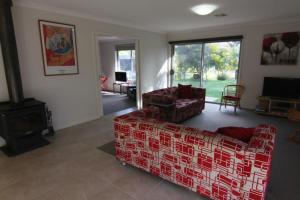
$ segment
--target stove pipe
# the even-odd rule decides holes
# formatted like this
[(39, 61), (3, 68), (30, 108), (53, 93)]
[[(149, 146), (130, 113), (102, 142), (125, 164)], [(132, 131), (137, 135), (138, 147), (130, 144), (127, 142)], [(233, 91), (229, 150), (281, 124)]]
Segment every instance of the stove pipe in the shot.
[(0, 39), (3, 57), (5, 71), (7, 83), (10, 100), (13, 103), (19, 103), (23, 102), (24, 98), (20, 70), (18, 56), (16, 41), (12, 16), (11, 10), (12, 4), (12, 0), (0, 0)]

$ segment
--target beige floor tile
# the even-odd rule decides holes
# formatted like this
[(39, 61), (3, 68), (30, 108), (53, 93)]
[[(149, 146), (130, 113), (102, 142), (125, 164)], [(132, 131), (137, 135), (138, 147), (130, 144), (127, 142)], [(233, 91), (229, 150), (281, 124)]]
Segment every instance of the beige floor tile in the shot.
[(102, 188), (113, 187), (109, 185), (109, 184), (102, 180), (95, 177), (89, 177), (84, 179), (84, 181), (79, 180), (74, 177), (74, 179), (69, 179), (69, 181), (63, 183), (59, 183), (50, 191), (42, 195), (35, 199), (34, 200), (66, 200), (86, 200), (94, 196), (102, 190)]
[(137, 199), (140, 199), (144, 197), (144, 195), (152, 191), (162, 180), (161, 178), (152, 175), (146, 172), (136, 168), (132, 167), (126, 167), (126, 169), (130, 172), (126, 175), (117, 179), (113, 182), (113, 186), (114, 185), (133, 197)]
[(64, 179), (62, 179), (59, 177), (54, 176), (36, 177), (33, 174), (31, 178), (27, 178), (1, 190), (0, 193), (0, 199), (11, 200), (31, 200), (36, 198), (52, 190), (59, 184), (63, 182), (68, 185), (68, 180)]
[(98, 174), (103, 179), (111, 183), (115, 183), (118, 180), (129, 176), (133, 174), (133, 170), (132, 169), (128, 167), (124, 167), (120, 162), (115, 159), (111, 160), (107, 160), (107, 161), (102, 163), (101, 166), (95, 166), (91, 168), (91, 170)]
[(109, 187), (108, 183), (100, 179), (99, 179), (91, 177), (85, 179), (85, 181), (81, 181), (75, 180), (71, 182), (67, 185), (62, 185), (58, 186), (58, 189), (54, 192), (56, 192), (61, 196), (63, 200), (85, 200), (90, 198), (95, 195), (104, 188)]
[(127, 194), (112, 186), (104, 188), (98, 193), (98, 194), (94, 196), (87, 199), (88, 200), (137, 200)]
[(112, 117), (104, 117), (100, 120), (96, 120), (59, 131), (54, 137), (50, 138), (51, 144), (16, 157), (8, 158), (2, 152), (0, 155), (0, 199), (9, 200), (63, 200), (112, 199), (140, 199), (156, 188), (162, 180), (134, 167), (128, 166), (124, 166), (113, 156), (102, 151), (96, 148), (114, 139)]
[(144, 195), (143, 200), (183, 200), (187, 199), (192, 200), (207, 200), (207, 199), (201, 196), (196, 193), (185, 188), (169, 182), (168, 181), (164, 181), (162, 182), (150, 192)]
[(52, 191), (50, 192), (49, 192), (33, 200), (64, 200), (62, 196), (59, 194)]

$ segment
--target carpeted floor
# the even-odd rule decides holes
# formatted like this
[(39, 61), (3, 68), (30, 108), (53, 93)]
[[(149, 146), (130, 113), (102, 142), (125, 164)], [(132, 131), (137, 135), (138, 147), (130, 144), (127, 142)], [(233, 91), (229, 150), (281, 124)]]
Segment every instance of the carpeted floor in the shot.
[(103, 105), (103, 109), (104, 115), (110, 114), (130, 108), (136, 107), (136, 101), (133, 100), (127, 97), (128, 96), (124, 94), (120, 95), (122, 94), (108, 92), (104, 92), (102, 93)]
[[(253, 127), (263, 123), (272, 124), (278, 128), (278, 132), (276, 140), (276, 145), (273, 159), (271, 177), (268, 191), (267, 200), (295, 200), (300, 199), (300, 192), (298, 188), (300, 184), (300, 161), (299, 157), (300, 149), (300, 145), (290, 141), (288, 137), (296, 128), (300, 127), (300, 124), (291, 122), (286, 119), (266, 116), (258, 115), (251, 111), (241, 110), (235, 115), (232, 108), (223, 109), (219, 112), (218, 106), (213, 104), (206, 104), (206, 107), (203, 113), (182, 123), (188, 126), (214, 131), (219, 127), (230, 126)], [(98, 148), (109, 154), (114, 155), (114, 145), (113, 141)]]

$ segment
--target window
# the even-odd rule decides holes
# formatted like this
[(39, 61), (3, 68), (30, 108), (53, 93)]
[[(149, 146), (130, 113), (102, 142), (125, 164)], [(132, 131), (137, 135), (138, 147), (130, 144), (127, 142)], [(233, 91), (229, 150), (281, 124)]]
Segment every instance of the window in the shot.
[(206, 88), (206, 101), (219, 103), (221, 94), (223, 90), (224, 86), (231, 84), (237, 84), (238, 82), (239, 61), (242, 36), (235, 36), (237, 37), (208, 39), (192, 41), (169, 42), (172, 46), (172, 69), (174, 70), (174, 74), (171, 78), (172, 85), (176, 87), (178, 83), (183, 84), (189, 84), (195, 87), (202, 87)]
[(128, 81), (133, 82), (137, 81), (136, 80), (135, 60), (135, 50), (134, 45), (119, 45), (117, 46), (116, 47), (116, 66), (115, 70), (118, 71), (126, 72)]
[(135, 71), (135, 50), (121, 50), (116, 53), (118, 53), (117, 58), (118, 58), (117, 63), (117, 69), (118, 71), (133, 72)]

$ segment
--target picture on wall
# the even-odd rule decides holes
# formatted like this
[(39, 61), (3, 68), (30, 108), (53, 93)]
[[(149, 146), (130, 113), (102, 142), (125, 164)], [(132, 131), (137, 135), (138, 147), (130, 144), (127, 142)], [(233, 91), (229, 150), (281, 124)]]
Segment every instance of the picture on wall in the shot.
[(41, 43), (43, 56), (44, 70), (45, 76), (62, 75), (77, 74), (79, 73), (78, 68), (77, 52), (76, 43), (75, 26), (73, 25), (66, 24), (54, 22), (39, 20), (39, 24)]
[(264, 65), (296, 65), (297, 63), (298, 53), (300, 34), (300, 32), (285, 32), (287, 33), (267, 34), (265, 35), (263, 41), (263, 49), (261, 59), (261, 64)]

